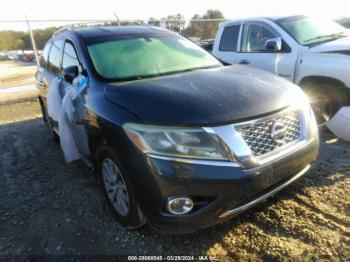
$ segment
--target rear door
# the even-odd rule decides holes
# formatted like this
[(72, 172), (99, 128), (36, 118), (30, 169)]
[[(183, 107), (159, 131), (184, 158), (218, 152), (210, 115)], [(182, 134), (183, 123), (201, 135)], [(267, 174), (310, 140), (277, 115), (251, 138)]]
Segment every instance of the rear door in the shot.
[(49, 84), (51, 84), (55, 78), (60, 77), (62, 77), (62, 66), (61, 68), (62, 62), (62, 57), (64, 40), (63, 39), (60, 39), (52, 41), (52, 45), (50, 51), (48, 60), (47, 71), (46, 77)]
[(238, 50), (239, 36), (240, 34), (241, 22), (227, 25), (221, 29), (221, 34), (219, 31), (217, 38), (214, 43), (213, 54), (220, 60), (225, 63), (232, 64), (233, 64), (237, 63), (238, 59), (237, 54)]
[(53, 40), (48, 43), (45, 47), (42, 55), (40, 61), (40, 68), (36, 75), (37, 81), (37, 85), (39, 93), (47, 109), (47, 94), (54, 79), (61, 76), (61, 70), (62, 56), (63, 46), (64, 40)]
[(35, 75), (36, 81), (36, 86), (38, 90), (39, 96), (41, 97), (45, 104), (46, 104), (48, 84), (47, 79), (45, 76), (47, 75), (47, 70), (48, 58), (51, 47), (51, 41), (50, 41), (48, 42), (47, 42), (40, 57), (39, 66), (39, 68)]

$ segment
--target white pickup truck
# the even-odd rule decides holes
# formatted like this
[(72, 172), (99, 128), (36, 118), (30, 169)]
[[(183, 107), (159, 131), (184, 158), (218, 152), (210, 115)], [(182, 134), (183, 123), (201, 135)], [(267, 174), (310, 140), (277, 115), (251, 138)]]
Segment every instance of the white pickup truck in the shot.
[(332, 118), (341, 107), (350, 104), (350, 35), (349, 30), (332, 21), (320, 20), (304, 16), (294, 16), (290, 17), (268, 18), (254, 18), (241, 20), (227, 21), (220, 24), (213, 47), (213, 55), (226, 64), (244, 64), (256, 67), (273, 73), (289, 80), (300, 86), (308, 93), (319, 124), (322, 125)]

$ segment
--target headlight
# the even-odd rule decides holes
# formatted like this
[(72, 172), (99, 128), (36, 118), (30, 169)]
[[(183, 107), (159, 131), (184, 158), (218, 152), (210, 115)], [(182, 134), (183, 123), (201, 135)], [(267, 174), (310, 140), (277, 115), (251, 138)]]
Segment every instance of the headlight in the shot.
[(312, 137), (318, 137), (318, 127), (314, 113), (311, 107), (311, 106), (308, 105), (305, 109), (304, 113), (305, 121), (308, 127), (308, 130), (309, 138)]
[(290, 103), (290, 104), (294, 109), (299, 110), (303, 113), (303, 117), (304, 121), (303, 125), (305, 129), (304, 131), (303, 129), (303, 135), (305, 139), (313, 138), (314, 137), (318, 137), (318, 128), (313, 111), (310, 105), (309, 100), (305, 93), (300, 89), (298, 88), (294, 88), (296, 89), (292, 89), (289, 93), (285, 95), (282, 99), (286, 101), (285, 103)]
[(152, 126), (140, 124), (127, 123), (123, 127), (129, 137), (140, 150), (145, 153), (166, 156), (192, 158), (218, 160), (229, 160), (218, 143), (206, 132), (200, 128), (184, 128), (170, 127)]

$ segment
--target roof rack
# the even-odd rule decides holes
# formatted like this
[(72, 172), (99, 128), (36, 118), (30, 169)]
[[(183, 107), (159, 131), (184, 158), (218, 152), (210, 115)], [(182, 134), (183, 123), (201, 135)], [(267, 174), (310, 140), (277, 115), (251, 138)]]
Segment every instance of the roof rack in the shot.
[(52, 36), (54, 37), (56, 35), (61, 32), (70, 30), (74, 30), (74, 28), (73, 28), (69, 25), (67, 26), (65, 26), (54, 32)]
[[(97, 21), (93, 21), (77, 23), (66, 25), (61, 28), (55, 32), (54, 32), (52, 36), (54, 36), (61, 32), (66, 31), (74, 31), (74, 29), (98, 26), (102, 24), (104, 25), (113, 23), (113, 26), (122, 26), (124, 25), (120, 25), (120, 21), (114, 20), (95, 20)], [(136, 25), (149, 26), (153, 26), (141, 21), (133, 20), (126, 20), (121, 22), (129, 23), (133, 23)]]

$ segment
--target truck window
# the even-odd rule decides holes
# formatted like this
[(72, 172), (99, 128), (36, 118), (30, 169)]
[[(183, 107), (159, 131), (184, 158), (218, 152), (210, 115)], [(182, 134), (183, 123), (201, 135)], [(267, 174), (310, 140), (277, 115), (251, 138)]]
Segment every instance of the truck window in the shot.
[(56, 40), (58, 41), (53, 41), (52, 44), (51, 50), (49, 56), (48, 66), (48, 70), (57, 75), (60, 75), (61, 65), (62, 56), (63, 40)]
[(239, 33), (240, 29), (240, 25), (235, 25), (233, 26), (229, 26), (224, 28), (220, 42), (219, 49), (221, 51), (231, 51), (236, 52), (237, 50), (237, 46)]
[(277, 37), (277, 36), (264, 26), (252, 24), (246, 24), (248, 25), (244, 25), (244, 27), (242, 37), (242, 41), (241, 52), (266, 52), (265, 43), (268, 40)]
[(64, 69), (70, 66), (78, 66), (79, 70), (80, 73), (81, 71), (81, 67), (78, 58), (75, 48), (71, 42), (67, 41), (66, 40), (64, 47), (63, 59), (62, 68)]
[(40, 57), (40, 65), (42, 68), (46, 68), (47, 66), (47, 64), (49, 53), (51, 46), (51, 42), (46, 44), (42, 53)]
[(336, 39), (346, 37), (350, 34), (347, 29), (335, 22), (324, 19), (319, 19), (311, 18), (303, 16), (298, 16), (294, 17), (289, 17), (280, 19), (275, 22), (279, 25), (288, 33), (300, 44), (305, 45), (305, 46), (318, 44), (335, 40)]

